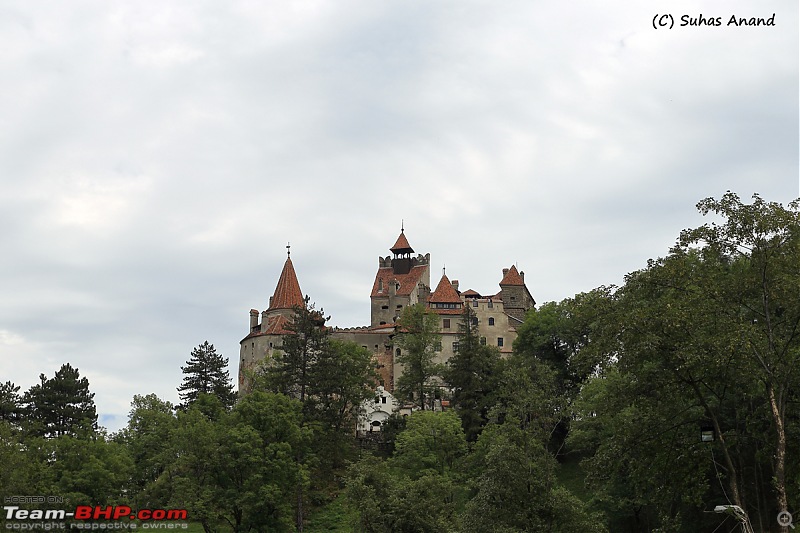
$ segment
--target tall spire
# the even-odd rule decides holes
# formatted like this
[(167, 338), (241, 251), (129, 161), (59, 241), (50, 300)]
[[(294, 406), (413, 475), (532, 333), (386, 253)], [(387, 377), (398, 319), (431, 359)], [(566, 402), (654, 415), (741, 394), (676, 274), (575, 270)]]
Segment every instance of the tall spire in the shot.
[(287, 244), (287, 258), (282, 271), (273, 296), (270, 300), (270, 305), (268, 310), (283, 309), (291, 309), (296, 306), (302, 307), (304, 304), (304, 300), (291, 259), (288, 254), (291, 253)]

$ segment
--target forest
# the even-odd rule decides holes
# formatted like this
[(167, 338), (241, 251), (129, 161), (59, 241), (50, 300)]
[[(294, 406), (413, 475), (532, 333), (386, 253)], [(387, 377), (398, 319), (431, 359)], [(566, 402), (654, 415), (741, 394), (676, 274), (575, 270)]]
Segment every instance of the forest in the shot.
[[(403, 374), (395, 381), (394, 396), (415, 409), (409, 417), (394, 415), (381, 428), (380, 439), (362, 440), (354, 431), (363, 403), (372, 400), (377, 379), (372, 355), (360, 346), (332, 339), (324, 312), (309, 301), (296, 312), (279, 354), (250, 376), (250, 391), (237, 397), (227, 369), (228, 360), (206, 341), (192, 350), (178, 387), (180, 405), (147, 393), (133, 397), (127, 426), (113, 434), (99, 427), (89, 381), (68, 363), (25, 391), (11, 381), (0, 384), (0, 486), (3, 495), (60, 495), (71, 505), (122, 505), (137, 509), (185, 509), (194, 529), (205, 533), (306, 531), (405, 532), (578, 532), (665, 533), (790, 531), (780, 513), (800, 511), (800, 202), (783, 205), (754, 196), (748, 204), (732, 192), (696, 205), (709, 223), (680, 232), (673, 247), (626, 277), (620, 286), (605, 286), (537, 307), (528, 314), (508, 357), (480, 341), (469, 305), (463, 309), (457, 354), (443, 365), (436, 363), (438, 319), (421, 305), (404, 308), (393, 343), (403, 348)], [(431, 410), (433, 399), (449, 399), (449, 410)]]

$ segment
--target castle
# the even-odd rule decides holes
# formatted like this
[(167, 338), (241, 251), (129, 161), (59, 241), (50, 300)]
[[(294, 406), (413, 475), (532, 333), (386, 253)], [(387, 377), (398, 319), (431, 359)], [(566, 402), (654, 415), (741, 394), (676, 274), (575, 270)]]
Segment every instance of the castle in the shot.
[[(396, 322), (404, 307), (420, 303), (425, 305), (438, 316), (440, 341), (436, 357), (438, 363), (445, 363), (458, 349), (459, 324), (464, 306), (471, 306), (481, 342), (498, 348), (502, 354), (510, 354), (516, 335), (516, 328), (523, 322), (526, 312), (536, 304), (525, 283), (524, 272), (519, 272), (515, 266), (503, 269), (498, 293), (483, 295), (473, 290), (459, 291), (459, 281), (450, 279), (443, 273), (435, 289), (431, 293), (430, 272), (430, 254), (413, 256), (414, 252), (402, 230), (391, 250), (392, 256), (379, 257), (379, 263), (371, 293), (371, 320), (369, 326), (332, 329), (332, 335), (337, 338), (354, 342), (371, 351), (376, 362), (382, 390), (393, 393), (395, 380), (402, 374), (402, 366), (396, 360), (396, 356), (401, 355), (401, 349), (393, 346), (392, 338), (396, 330)], [(239, 371), (239, 391), (247, 391), (246, 374), (281, 346), (283, 335), (291, 333), (285, 328), (292, 318), (294, 306), (304, 306), (304, 300), (290, 255), (288, 255), (273, 295), (265, 311), (250, 310), (250, 333), (241, 341)]]

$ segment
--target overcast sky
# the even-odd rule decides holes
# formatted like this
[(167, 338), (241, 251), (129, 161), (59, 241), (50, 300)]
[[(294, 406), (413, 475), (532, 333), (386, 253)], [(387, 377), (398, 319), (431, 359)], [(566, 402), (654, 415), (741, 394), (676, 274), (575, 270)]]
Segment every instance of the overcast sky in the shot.
[[(291, 1), (92, 1), (48, 2), (8, 0), (0, 6), (0, 379), (12, 381), (24, 391), (68, 362), (89, 378), (102, 425), (114, 431), (125, 424), (133, 395), (153, 393), (173, 402), (192, 348), (207, 340), (231, 360), (235, 380), (240, 340), (248, 333), (250, 308), (266, 309), (290, 245), (301, 287), (340, 327), (369, 324), (369, 295), (380, 255), (388, 255), (404, 220), (406, 235), (417, 253), (430, 253), (434, 287), (446, 265), (448, 277), (485, 294), (498, 290), (503, 268), (516, 263), (538, 303), (557, 301), (601, 285), (620, 284), (624, 275), (667, 253), (681, 229), (704, 223), (694, 206), (700, 199), (733, 190), (747, 199), (755, 192), (785, 204), (800, 195), (798, 164), (798, 0), (606, 1)], [(775, 27), (726, 27), (729, 17), (771, 17)], [(721, 18), (722, 26), (679, 27), (681, 15)], [(675, 28), (654, 30), (655, 14), (673, 14)]]

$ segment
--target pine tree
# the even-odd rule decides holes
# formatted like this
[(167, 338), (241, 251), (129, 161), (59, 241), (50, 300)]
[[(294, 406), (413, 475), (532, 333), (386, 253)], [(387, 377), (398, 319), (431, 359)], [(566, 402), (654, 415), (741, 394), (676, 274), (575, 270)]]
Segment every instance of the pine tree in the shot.
[(183, 383), (177, 389), (182, 402), (181, 408), (186, 409), (198, 400), (201, 395), (214, 395), (226, 409), (232, 408), (235, 402), (236, 397), (228, 370), (228, 359), (221, 354), (217, 354), (213, 344), (205, 342), (192, 350), (190, 359), (185, 367), (180, 367), (184, 375)]
[(94, 401), (94, 393), (89, 393), (89, 383), (87, 377), (80, 378), (79, 371), (67, 363), (62, 366), (52, 379), (47, 379), (44, 374), (40, 375), (40, 384), (32, 386), (24, 395), (25, 415), (29, 432), (34, 435), (50, 438), (65, 435), (78, 436), (97, 430), (97, 416)]
[(458, 350), (449, 360), (443, 373), (443, 377), (453, 391), (453, 404), (461, 419), (468, 441), (475, 441), (489, 419), (489, 410), (493, 404), (496, 391), (498, 385), (500, 356), (498, 349), (481, 343), (474, 311), (466, 304), (461, 316)]
[(5, 383), (0, 383), (0, 421), (6, 421), (11, 423), (15, 423), (19, 421), (22, 408), (22, 399), (19, 394), (20, 387), (9, 381)]

